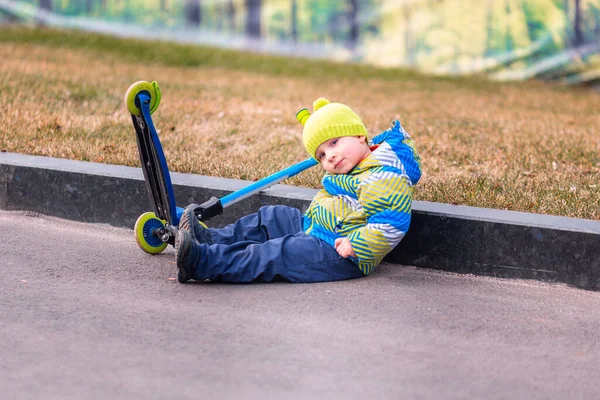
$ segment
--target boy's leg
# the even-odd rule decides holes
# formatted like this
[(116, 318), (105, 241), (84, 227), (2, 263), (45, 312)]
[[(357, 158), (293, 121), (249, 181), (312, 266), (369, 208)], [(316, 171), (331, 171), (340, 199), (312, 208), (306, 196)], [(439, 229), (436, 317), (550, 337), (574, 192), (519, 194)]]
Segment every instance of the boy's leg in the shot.
[(178, 267), (181, 271), (182, 281), (189, 279), (240, 283), (256, 281), (267, 282), (272, 281), (279, 277), (291, 282), (322, 282), (349, 279), (364, 276), (355, 263), (340, 256), (334, 248), (325, 242), (302, 232), (269, 240), (263, 243), (249, 242), (239, 242), (231, 245), (215, 244), (211, 246), (205, 244), (189, 243), (189, 233), (180, 231), (178, 235), (177, 251)]
[(296, 208), (281, 205), (267, 206), (261, 207), (257, 213), (251, 214), (243, 217), (234, 223), (222, 228), (210, 228), (213, 244), (231, 244), (244, 241), (258, 242), (262, 243), (271, 239), (297, 233), (303, 231), (303, 216), (300, 210)]

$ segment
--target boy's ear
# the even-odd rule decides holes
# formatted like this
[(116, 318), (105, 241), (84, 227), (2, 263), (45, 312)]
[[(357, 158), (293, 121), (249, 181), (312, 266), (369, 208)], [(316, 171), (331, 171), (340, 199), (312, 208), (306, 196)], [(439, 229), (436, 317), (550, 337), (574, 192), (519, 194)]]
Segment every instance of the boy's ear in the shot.
[(367, 139), (367, 137), (365, 136), (358, 136), (360, 142), (362, 143), (366, 143)]

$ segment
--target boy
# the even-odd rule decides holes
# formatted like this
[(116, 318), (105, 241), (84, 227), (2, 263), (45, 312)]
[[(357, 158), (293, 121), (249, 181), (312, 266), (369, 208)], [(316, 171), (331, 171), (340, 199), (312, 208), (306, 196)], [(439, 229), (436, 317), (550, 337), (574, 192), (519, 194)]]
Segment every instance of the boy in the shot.
[(296, 115), (303, 126), (303, 142), (308, 153), (320, 162), (326, 172), (322, 180), (324, 188), (318, 192), (303, 216), (298, 209), (285, 206), (262, 207), (257, 213), (243, 217), (235, 223), (219, 229), (201, 227), (193, 211), (194, 205), (188, 206), (182, 215), (175, 241), (178, 280), (183, 283), (191, 279), (230, 282), (272, 281), (279, 278), (292, 282), (321, 282), (355, 278), (368, 275), (400, 241), (408, 229), (410, 222), (413, 187), (421, 177), (420, 160), (413, 141), (398, 121), (394, 121), (391, 128), (374, 138), (370, 146), (367, 139), (367, 130), (362, 121), (348, 106), (321, 98), (314, 102), (312, 116), (305, 108)]

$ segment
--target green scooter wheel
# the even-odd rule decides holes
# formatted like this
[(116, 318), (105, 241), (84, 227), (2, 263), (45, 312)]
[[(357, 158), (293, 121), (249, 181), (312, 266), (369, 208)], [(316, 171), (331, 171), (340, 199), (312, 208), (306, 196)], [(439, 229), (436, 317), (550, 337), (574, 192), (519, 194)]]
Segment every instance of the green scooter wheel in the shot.
[(157, 218), (154, 212), (147, 212), (139, 216), (134, 227), (134, 233), (138, 246), (145, 252), (153, 255), (161, 253), (166, 248), (168, 244), (164, 242), (159, 238), (152, 234), (153, 231), (165, 226), (166, 221)]
[(154, 113), (158, 107), (161, 97), (160, 89), (156, 81), (150, 83), (146, 81), (139, 81), (132, 84), (127, 90), (124, 97), (125, 104), (128, 110), (132, 115), (139, 116), (141, 115), (141, 110), (136, 103), (136, 96), (142, 92), (146, 92), (150, 97), (150, 114)]

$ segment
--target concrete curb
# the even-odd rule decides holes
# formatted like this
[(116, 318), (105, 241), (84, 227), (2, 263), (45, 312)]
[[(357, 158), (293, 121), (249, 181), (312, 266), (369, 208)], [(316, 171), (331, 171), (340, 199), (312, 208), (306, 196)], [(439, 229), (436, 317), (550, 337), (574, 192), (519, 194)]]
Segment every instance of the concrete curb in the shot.
[[(411, 229), (399, 246), (386, 258), (386, 262), (465, 273), (511, 278), (523, 278), (565, 283), (589, 290), (600, 290), (600, 221), (596, 221), (509, 211), (415, 201)], [(151, 210), (141, 169), (137, 168), (0, 152), (0, 208), (7, 210), (27, 210), (78, 221), (108, 224), (132, 228), (138, 216), (143, 212)], [(222, 226), (265, 205), (274, 204), (285, 204), (305, 210), (317, 190), (284, 185), (275, 185), (261, 193), (227, 208), (224, 214), (211, 220), (210, 226)], [(171, 174), (178, 206), (203, 202), (212, 196), (221, 197), (249, 184), (245, 181), (177, 173)]]

